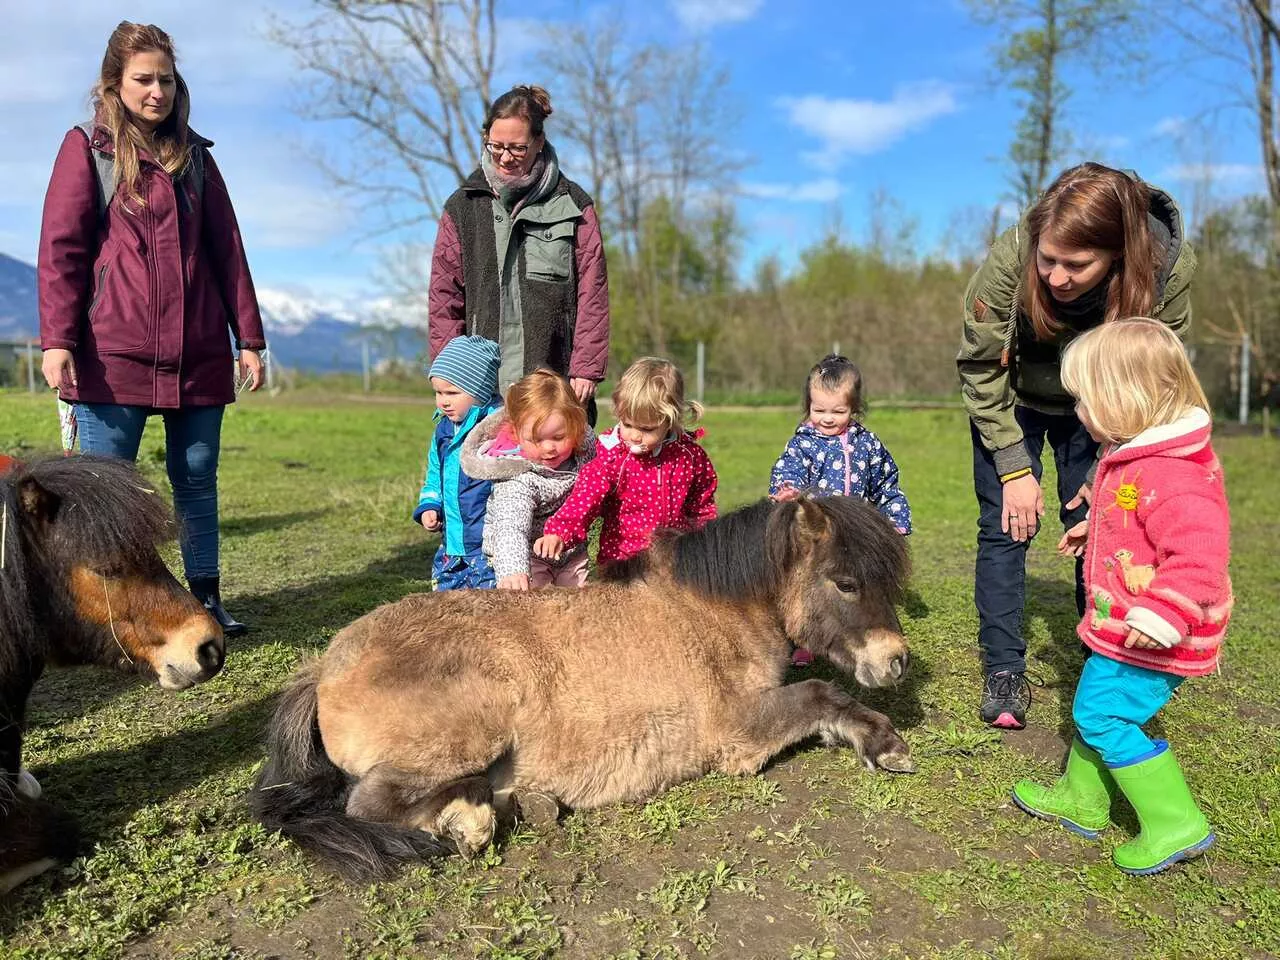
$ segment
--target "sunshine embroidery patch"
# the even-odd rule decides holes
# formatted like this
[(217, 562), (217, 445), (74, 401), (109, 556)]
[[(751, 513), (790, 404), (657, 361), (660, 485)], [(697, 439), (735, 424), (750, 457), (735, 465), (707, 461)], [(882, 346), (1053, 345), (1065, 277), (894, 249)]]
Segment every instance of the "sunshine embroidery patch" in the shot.
[(1113, 496), (1113, 502), (1104, 507), (1103, 511), (1104, 515), (1118, 508), (1121, 512), (1122, 527), (1126, 529), (1129, 515), (1137, 509), (1142, 494), (1137, 482), (1141, 476), (1141, 469), (1130, 479), (1126, 479), (1125, 471), (1122, 471), (1117, 484), (1105, 492)]

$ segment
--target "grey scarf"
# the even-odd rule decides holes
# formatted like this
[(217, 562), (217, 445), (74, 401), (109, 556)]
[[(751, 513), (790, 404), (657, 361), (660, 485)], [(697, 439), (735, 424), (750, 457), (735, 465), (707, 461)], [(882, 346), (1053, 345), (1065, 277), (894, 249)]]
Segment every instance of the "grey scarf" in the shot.
[(549, 195), (559, 179), (558, 157), (550, 141), (544, 141), (543, 148), (527, 173), (518, 178), (506, 179), (500, 174), (487, 149), (482, 151), (481, 166), (488, 183), (505, 209), (514, 214), (520, 207), (539, 201)]

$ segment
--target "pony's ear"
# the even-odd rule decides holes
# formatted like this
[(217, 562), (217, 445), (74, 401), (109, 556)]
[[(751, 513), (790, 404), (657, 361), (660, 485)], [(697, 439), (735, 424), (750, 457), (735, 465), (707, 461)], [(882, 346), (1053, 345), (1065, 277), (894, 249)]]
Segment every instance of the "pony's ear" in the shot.
[(18, 501), (24, 511), (35, 519), (47, 523), (53, 521), (61, 502), (59, 497), (42, 486), (34, 479), (26, 476), (18, 485)]
[(796, 515), (791, 528), (793, 541), (798, 550), (805, 551), (830, 534), (831, 520), (813, 499), (806, 497), (802, 497), (795, 501)]

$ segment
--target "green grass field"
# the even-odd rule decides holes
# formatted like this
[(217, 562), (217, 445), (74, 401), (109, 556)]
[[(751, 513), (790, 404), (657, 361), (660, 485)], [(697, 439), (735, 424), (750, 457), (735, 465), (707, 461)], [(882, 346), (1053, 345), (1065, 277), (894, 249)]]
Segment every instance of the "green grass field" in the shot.
[[(302, 655), (320, 649), (341, 626), (378, 604), (427, 587), (432, 541), (409, 521), (425, 455), (430, 408), (421, 403), (254, 396), (227, 412), (221, 470), (224, 598), (254, 631), (231, 646), (225, 671), (205, 686), (177, 694), (96, 669), (52, 671), (40, 682), (31, 705), (26, 758), (51, 800), (75, 814), (91, 844), (87, 857), (16, 890), (0, 908), (0, 955), (11, 957), (290, 957), (674, 958), (1131, 957), (1267, 957), (1280, 953), (1280, 674), (1276, 661), (1279, 442), (1233, 435), (1219, 438), (1235, 520), (1233, 574), (1238, 600), (1220, 675), (1190, 682), (1153, 725), (1173, 743), (1219, 839), (1204, 859), (1149, 880), (1124, 877), (1109, 864), (1109, 849), (1136, 828), (1131, 818), (1093, 845), (1014, 810), (1008, 789), (1020, 776), (1054, 777), (1070, 730), (1070, 701), (1080, 662), (1068, 562), (1055, 557), (1047, 540), (1031, 551), (1028, 629), (1031, 669), (1043, 677), (1027, 731), (1000, 734), (981, 727), (974, 712), (980, 683), (971, 592), (975, 521), (966, 422), (959, 410), (875, 411), (870, 423), (896, 455), (915, 515), (914, 580), (902, 617), (913, 648), (913, 673), (901, 689), (863, 697), (889, 714), (910, 743), (921, 772), (909, 777), (867, 774), (849, 752), (807, 745), (753, 778), (713, 777), (677, 788), (645, 805), (570, 815), (557, 829), (519, 831), (470, 864), (454, 858), (421, 867), (388, 884), (354, 889), (330, 877), (248, 818), (243, 799), (262, 758), (261, 739), (276, 694)], [(720, 472), (722, 509), (762, 495), (773, 459), (794, 426), (793, 412), (711, 412), (704, 442)], [(0, 392), (0, 451), (28, 454), (57, 444), (52, 398)], [(142, 447), (141, 467), (164, 489), (161, 423), (153, 421)]]

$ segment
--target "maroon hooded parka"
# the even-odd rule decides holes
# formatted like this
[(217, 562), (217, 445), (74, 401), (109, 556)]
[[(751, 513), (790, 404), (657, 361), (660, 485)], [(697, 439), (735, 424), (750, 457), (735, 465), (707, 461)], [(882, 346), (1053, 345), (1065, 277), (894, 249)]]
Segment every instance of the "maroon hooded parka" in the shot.
[[(235, 399), (231, 337), (244, 349), (262, 350), (265, 346), (261, 319), (240, 233), (226, 186), (210, 154), (204, 153), (203, 191), (197, 192), (189, 176), (174, 180), (145, 153), (140, 154), (142, 207), (125, 203), (125, 188), (117, 189), (104, 216), (100, 213), (96, 172), (90, 142), (78, 127), (64, 136), (45, 199), (38, 260), (39, 305), (42, 349), (63, 348), (73, 351), (79, 387), (62, 389), (63, 400), (138, 405), (163, 409), (227, 404)], [(95, 125), (92, 147), (111, 154), (110, 132)], [(194, 149), (207, 149), (211, 142), (190, 134)]]

